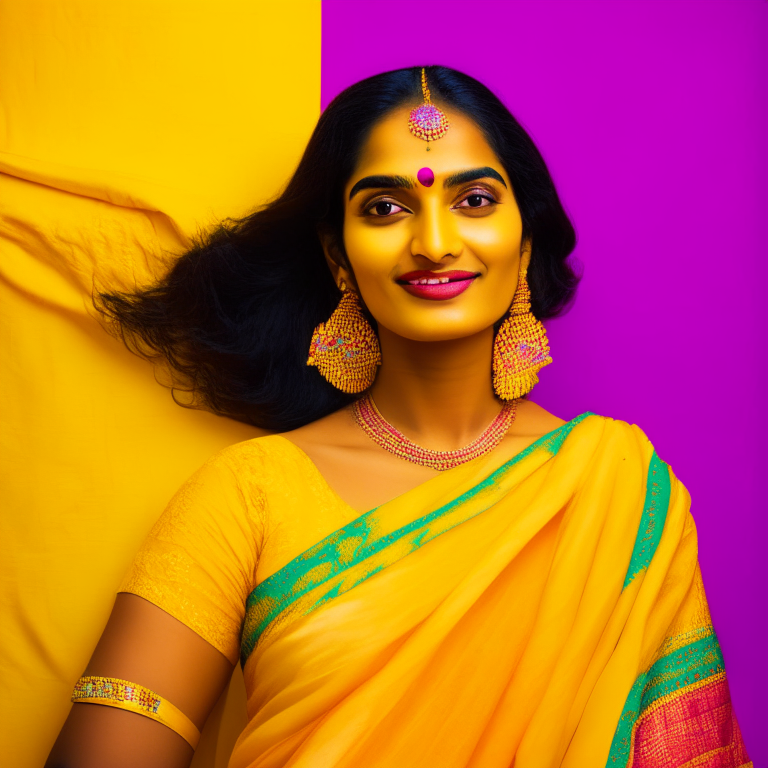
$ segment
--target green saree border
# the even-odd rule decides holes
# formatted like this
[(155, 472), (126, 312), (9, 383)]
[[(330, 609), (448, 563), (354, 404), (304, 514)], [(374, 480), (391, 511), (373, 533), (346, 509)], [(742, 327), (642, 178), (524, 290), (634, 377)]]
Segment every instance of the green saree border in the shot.
[[(308, 549), (262, 582), (251, 592), (246, 601), (246, 616), (241, 639), (241, 663), (244, 665), (265, 630), (282, 613), (305, 594), (396, 543), (408, 544), (396, 559), (401, 559), (434, 538), (485, 510), (481, 509), (430, 536), (430, 524), (444, 517), (492, 485), (514, 466), (537, 450), (545, 450), (554, 456), (559, 451), (571, 431), (586, 418), (594, 414), (586, 412), (540, 438), (508, 461), (475, 486), (447, 504), (380, 538), (370, 541), (376, 529), (376, 513), (380, 507), (370, 510)], [(340, 583), (335, 585), (312, 605), (310, 611), (339, 594)], [(344, 591), (360, 584), (382, 569), (383, 565), (369, 570)]]
[(721, 649), (713, 629), (711, 625), (699, 631), (705, 636), (660, 657), (648, 670), (637, 678), (628, 695), (616, 728), (605, 768), (626, 768), (631, 753), (633, 732), (638, 719), (656, 702), (665, 696), (684, 691), (686, 687), (700, 683), (724, 671), (724, 663)]
[(659, 544), (666, 520), (671, 492), (671, 484), (668, 465), (660, 459), (654, 449), (649, 465), (646, 486), (646, 494), (637, 535), (623, 586), (624, 590), (640, 572), (648, 568)]

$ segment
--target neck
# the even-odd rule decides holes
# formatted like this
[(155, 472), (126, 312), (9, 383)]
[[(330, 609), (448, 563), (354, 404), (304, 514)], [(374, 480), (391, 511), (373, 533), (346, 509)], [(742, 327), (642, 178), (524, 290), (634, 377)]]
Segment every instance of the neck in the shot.
[(494, 329), (489, 328), (474, 336), (442, 342), (418, 342), (400, 337), (380, 326), (379, 335), (383, 361), (371, 391), (375, 403), (384, 418), (409, 438), (423, 447), (438, 450), (453, 450), (467, 445), (479, 436), (500, 412), (501, 405), (493, 393), (491, 367)]

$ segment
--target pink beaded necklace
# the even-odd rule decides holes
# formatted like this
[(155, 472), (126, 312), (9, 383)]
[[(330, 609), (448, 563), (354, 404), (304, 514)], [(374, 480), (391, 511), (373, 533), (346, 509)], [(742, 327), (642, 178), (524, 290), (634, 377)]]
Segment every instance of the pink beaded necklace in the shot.
[(426, 449), (414, 443), (388, 422), (384, 418), (378, 410), (371, 396), (368, 394), (356, 401), (353, 407), (355, 418), (362, 430), (377, 444), (384, 449), (406, 460), (441, 471), (451, 469), (489, 452), (500, 443), (513, 423), (516, 414), (517, 400), (505, 401), (501, 411), (489, 426), (475, 441), (460, 449), (443, 451)]

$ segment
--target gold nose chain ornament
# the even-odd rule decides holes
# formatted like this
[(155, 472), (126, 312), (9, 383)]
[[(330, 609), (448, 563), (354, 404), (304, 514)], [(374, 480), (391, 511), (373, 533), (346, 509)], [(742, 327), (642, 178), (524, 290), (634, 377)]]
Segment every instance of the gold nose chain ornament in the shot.
[(448, 119), (445, 114), (431, 103), (431, 96), (427, 81), (425, 68), (421, 70), (421, 80), (424, 103), (410, 112), (408, 126), (413, 135), (427, 142), (427, 151), (430, 151), (429, 142), (442, 138), (446, 133), (449, 127)]

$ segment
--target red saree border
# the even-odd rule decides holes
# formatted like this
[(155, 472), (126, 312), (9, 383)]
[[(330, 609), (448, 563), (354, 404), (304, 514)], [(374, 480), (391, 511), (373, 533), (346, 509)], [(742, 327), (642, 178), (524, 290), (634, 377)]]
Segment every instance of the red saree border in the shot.
[(725, 672), (720, 672), (712, 677), (659, 699), (640, 716), (634, 728), (631, 762), (632, 768), (681, 768), (685, 766), (700, 768), (740, 768), (750, 765), (738, 724), (733, 714)]
[(648, 671), (639, 676), (629, 693), (614, 736), (606, 766), (618, 768), (751, 768), (739, 727), (734, 716), (720, 647), (712, 626), (708, 625), (673, 639), (696, 638), (661, 656)]

